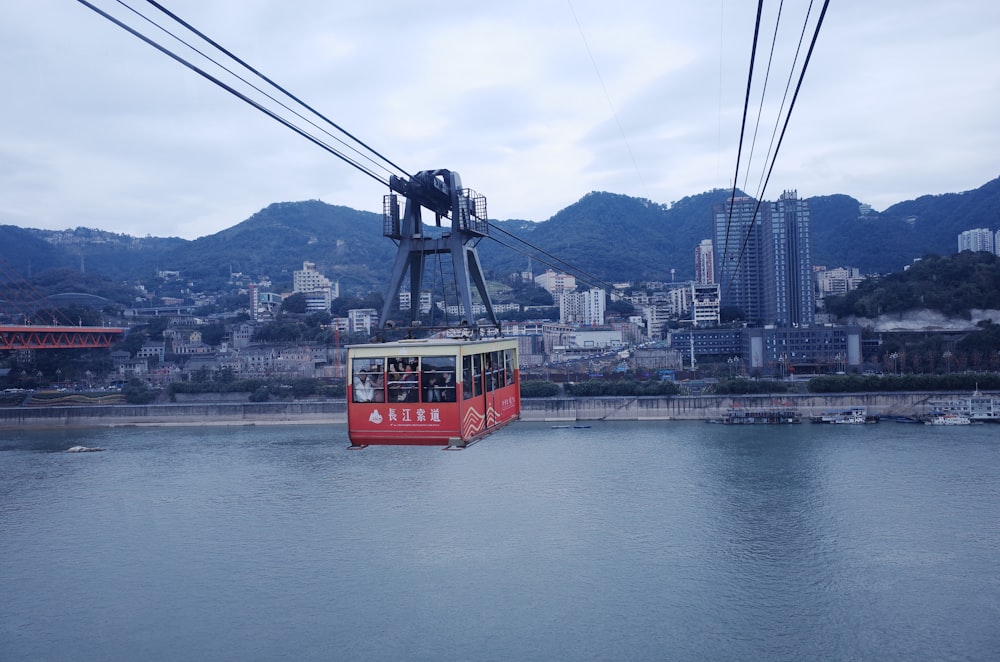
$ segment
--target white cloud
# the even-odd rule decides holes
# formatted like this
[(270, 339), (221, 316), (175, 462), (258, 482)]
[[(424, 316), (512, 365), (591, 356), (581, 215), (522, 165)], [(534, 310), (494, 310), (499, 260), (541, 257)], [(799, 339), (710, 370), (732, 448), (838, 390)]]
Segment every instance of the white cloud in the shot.
[[(732, 183), (754, 17), (753, 3), (670, 3), (636, 0), (608, 4), (594, 0), (432, 4), (400, 0), (365, 4), (264, 0), (177, 0), (168, 7), (408, 171), (445, 167), (460, 171), (465, 184), (487, 195), (493, 217), (544, 220), (591, 190), (607, 190), (666, 202)], [(0, 6), (0, 159), (0, 223), (53, 228), (87, 225), (128, 233), (197, 237), (234, 225), (270, 202), (313, 198), (378, 212), (384, 187), (267, 118), (76, 3), (35, 0)], [(832, 2), (766, 195), (791, 187), (805, 196), (846, 193), (880, 208), (917, 195), (971, 189), (997, 176), (1000, 127), (995, 120), (1000, 94), (1000, 5), (893, 0), (875, 4)], [(755, 193), (801, 23), (804, 7), (786, 3), (754, 158), (741, 166), (740, 185)], [(777, 2), (766, 7), (758, 63), (766, 62)]]

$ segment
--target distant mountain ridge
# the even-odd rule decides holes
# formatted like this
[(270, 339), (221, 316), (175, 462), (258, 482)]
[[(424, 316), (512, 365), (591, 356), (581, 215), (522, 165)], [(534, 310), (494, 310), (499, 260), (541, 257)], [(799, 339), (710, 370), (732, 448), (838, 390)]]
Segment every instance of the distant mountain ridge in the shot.
[[(382, 218), (377, 214), (312, 200), (274, 203), (226, 230), (194, 240), (176, 238), (136, 237), (84, 228), (56, 231), (0, 226), (0, 281), (9, 281), (56, 268), (80, 269), (121, 281), (151, 279), (158, 270), (175, 270), (204, 290), (226, 285), (231, 272), (270, 277), (275, 283), (291, 282), (291, 273), (310, 260), (328, 277), (340, 280), (343, 293), (360, 293), (384, 287), (395, 250), (394, 243), (382, 236)], [(686, 280), (693, 276), (695, 245), (712, 235), (712, 205), (725, 201), (731, 191), (719, 189), (683, 198), (670, 206), (615, 193), (592, 192), (541, 223), (522, 220), (493, 221), (494, 225), (544, 250), (531, 261), (536, 271), (550, 263), (555, 269), (566, 269), (565, 263), (596, 279), (607, 281)], [(955, 251), (957, 233), (977, 227), (1000, 228), (1000, 177), (970, 191), (923, 197), (893, 205), (884, 211), (861, 214), (859, 201), (845, 194), (808, 198), (812, 215), (814, 263), (830, 266), (857, 266), (864, 272), (895, 272), (925, 254), (947, 254)], [(485, 269), (497, 275), (526, 270), (530, 260), (501, 244), (517, 244), (498, 231), (495, 242), (485, 240), (478, 245)]]

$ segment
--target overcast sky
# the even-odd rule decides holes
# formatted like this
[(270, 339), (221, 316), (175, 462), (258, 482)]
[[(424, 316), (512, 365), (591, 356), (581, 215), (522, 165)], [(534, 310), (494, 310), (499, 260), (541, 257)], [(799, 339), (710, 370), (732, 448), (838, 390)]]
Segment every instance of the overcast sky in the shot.
[[(459, 171), (465, 185), (487, 196), (490, 218), (543, 221), (591, 191), (610, 191), (665, 202), (733, 184), (756, 6), (752, 1), (534, 0), (435, 3), (394, 0), (346, 3), (323, 0), (160, 0), (163, 4), (410, 173), (439, 167)], [(0, 0), (0, 223), (53, 230), (83, 226), (131, 234), (195, 238), (233, 226), (272, 202), (313, 199), (379, 213), (385, 187), (183, 67), (74, 0)], [(920, 195), (972, 190), (1000, 174), (1000, 4), (993, 0), (833, 0), (764, 198), (773, 200), (785, 189), (797, 189), (802, 198), (844, 192), (879, 209)], [(753, 157), (748, 163), (779, 1), (766, 2), (739, 185), (756, 196), (808, 2), (785, 1)], [(125, 15), (113, 0), (91, 0), (100, 7)], [(823, 0), (816, 0), (802, 57)], [(127, 0), (145, 13), (155, 11), (143, 1)]]

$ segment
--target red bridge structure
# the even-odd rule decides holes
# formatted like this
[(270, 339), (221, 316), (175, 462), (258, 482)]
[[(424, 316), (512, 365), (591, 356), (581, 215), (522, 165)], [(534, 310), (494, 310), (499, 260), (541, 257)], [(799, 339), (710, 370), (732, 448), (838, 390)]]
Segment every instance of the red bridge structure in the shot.
[(112, 327), (62, 326), (25, 325), (21, 326), (0, 325), (0, 351), (9, 350), (79, 349), (98, 348), (107, 348), (124, 337), (125, 329)]

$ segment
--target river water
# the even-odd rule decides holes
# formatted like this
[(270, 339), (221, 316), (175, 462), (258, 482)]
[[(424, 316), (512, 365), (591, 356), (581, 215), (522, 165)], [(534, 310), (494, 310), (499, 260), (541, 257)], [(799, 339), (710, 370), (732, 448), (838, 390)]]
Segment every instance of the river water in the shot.
[[(1000, 659), (1000, 426), (935, 427), (914, 425), (733, 427), (690, 422), (602, 423), (583, 429), (520, 422), (461, 452), (421, 447), (375, 447), (349, 452), (344, 426), (179, 427), (0, 432), (0, 659), (5, 660), (975, 660)], [(78, 444), (104, 447), (106, 452), (75, 454), (59, 452)]]

